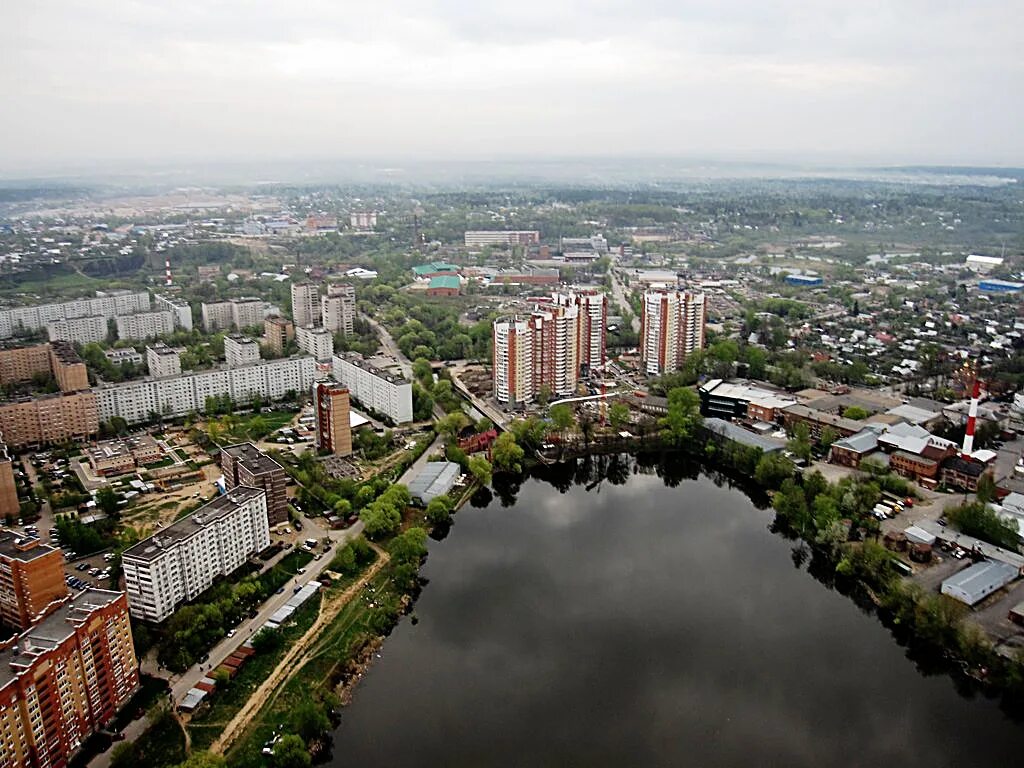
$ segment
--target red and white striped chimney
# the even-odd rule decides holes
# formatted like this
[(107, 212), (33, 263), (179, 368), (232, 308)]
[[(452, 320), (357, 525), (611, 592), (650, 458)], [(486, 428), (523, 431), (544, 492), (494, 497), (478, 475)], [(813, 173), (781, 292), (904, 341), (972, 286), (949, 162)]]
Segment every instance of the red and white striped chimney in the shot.
[(170, 286), (173, 284), (169, 257), (165, 261), (165, 285)]
[(962, 457), (966, 459), (970, 457), (973, 452), (973, 446), (980, 391), (980, 380), (975, 376), (973, 383), (972, 395), (970, 401), (967, 424), (962, 451)]

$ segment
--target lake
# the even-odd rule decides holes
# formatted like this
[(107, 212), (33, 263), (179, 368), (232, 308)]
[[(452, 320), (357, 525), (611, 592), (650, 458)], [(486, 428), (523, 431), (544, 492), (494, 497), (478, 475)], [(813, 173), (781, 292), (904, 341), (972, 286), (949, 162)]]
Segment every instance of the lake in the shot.
[(947, 674), (925, 676), (876, 617), (813, 578), (793, 555), (794, 544), (769, 530), (773, 512), (758, 507), (742, 492), (670, 464), (663, 478), (629, 457), (616, 457), (610, 465), (550, 468), (478, 508), (465, 506), (445, 540), (433, 542), (422, 575), (427, 581), (411, 615), (403, 617), (359, 685), (335, 735), (333, 766), (899, 766), (1010, 765), (1024, 750), (1024, 727), (1010, 721), (990, 699), (962, 697)]

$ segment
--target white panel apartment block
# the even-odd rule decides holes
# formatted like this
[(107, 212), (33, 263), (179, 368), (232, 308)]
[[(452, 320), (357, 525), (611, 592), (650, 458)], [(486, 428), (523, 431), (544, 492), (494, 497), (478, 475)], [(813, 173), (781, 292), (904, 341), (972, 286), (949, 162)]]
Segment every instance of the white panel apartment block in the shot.
[(247, 558), (269, 546), (270, 540), (265, 493), (261, 489), (239, 486), (125, 551), (122, 560), (130, 612), (137, 618), (159, 623), (168, 618), (181, 603), (195, 598), (211, 586), (218, 577), (227, 576), (244, 564)]

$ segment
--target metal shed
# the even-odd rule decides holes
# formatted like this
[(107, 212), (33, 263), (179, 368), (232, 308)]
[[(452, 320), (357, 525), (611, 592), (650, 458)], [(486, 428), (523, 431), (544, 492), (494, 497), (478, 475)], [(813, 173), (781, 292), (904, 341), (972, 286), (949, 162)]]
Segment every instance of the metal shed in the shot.
[(434, 498), (448, 493), (462, 472), (458, 464), (451, 462), (444, 461), (442, 462), (428, 462), (410, 483), (408, 489), (413, 500), (425, 506)]
[(1017, 578), (1019, 574), (1018, 570), (1010, 565), (999, 561), (985, 560), (972, 565), (941, 583), (941, 592), (970, 606), (974, 605)]

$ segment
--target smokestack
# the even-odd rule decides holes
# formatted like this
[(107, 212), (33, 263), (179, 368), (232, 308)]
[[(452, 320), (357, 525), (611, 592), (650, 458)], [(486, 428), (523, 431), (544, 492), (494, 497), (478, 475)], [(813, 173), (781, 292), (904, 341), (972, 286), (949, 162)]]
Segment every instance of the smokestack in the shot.
[(970, 401), (967, 424), (962, 451), (962, 457), (966, 459), (970, 457), (973, 452), (973, 446), (980, 391), (980, 380), (975, 376), (973, 383), (972, 395)]
[(165, 285), (170, 286), (173, 284), (169, 257), (165, 261)]

